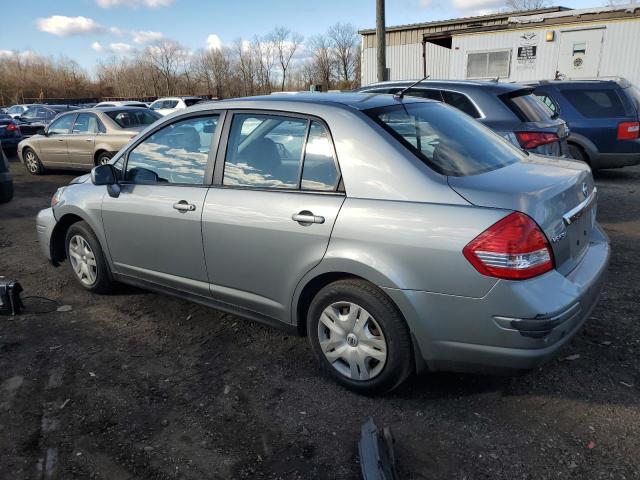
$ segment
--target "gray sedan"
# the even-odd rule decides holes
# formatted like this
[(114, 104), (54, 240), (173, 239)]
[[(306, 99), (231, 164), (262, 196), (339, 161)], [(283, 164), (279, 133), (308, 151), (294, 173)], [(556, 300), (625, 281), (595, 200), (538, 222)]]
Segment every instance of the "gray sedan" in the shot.
[(473, 119), (437, 101), (367, 94), (299, 94), (252, 98), (199, 105), (162, 119), (128, 144), (112, 160), (55, 192), (51, 206), (37, 216), (37, 233), (43, 252), (55, 265), (67, 259), (78, 285), (94, 293), (106, 292), (118, 281), (182, 297), (202, 304), (307, 335), (322, 368), (343, 385), (362, 392), (386, 392), (398, 386), (413, 372), (432, 370), (511, 372), (534, 368), (553, 356), (583, 325), (597, 301), (609, 260), (609, 241), (596, 222), (596, 190), (589, 167), (581, 162), (524, 153)]

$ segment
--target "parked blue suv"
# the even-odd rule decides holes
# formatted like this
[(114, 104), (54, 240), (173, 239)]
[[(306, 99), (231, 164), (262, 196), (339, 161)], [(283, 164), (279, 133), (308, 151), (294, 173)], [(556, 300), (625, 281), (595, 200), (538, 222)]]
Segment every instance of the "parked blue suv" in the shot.
[(589, 80), (577, 81), (555, 80), (536, 83), (534, 93), (553, 111), (568, 123), (570, 134), (568, 141), (570, 154), (573, 158), (580, 159), (590, 164), (592, 169), (618, 168), (640, 164), (640, 90), (625, 80)]

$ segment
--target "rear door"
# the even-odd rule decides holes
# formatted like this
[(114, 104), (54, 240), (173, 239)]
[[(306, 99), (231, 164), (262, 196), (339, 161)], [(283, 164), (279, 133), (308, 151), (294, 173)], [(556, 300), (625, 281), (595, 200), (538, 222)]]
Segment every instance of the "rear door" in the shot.
[(69, 113), (60, 116), (51, 123), (47, 129), (47, 134), (45, 138), (40, 139), (40, 159), (44, 165), (67, 167), (71, 165), (68, 153), (68, 141), (71, 135), (71, 131), (76, 114), (74, 113)]
[(338, 187), (340, 177), (332, 141), (327, 127), (321, 120), (304, 116), (260, 111), (238, 111), (229, 116), (223, 135), (227, 143), (222, 143), (217, 160), (213, 186), (208, 193), (204, 207), (202, 233), (212, 295), (216, 300), (252, 311), (285, 322), (292, 321), (287, 315), (295, 288), (303, 276), (321, 261), (326, 250), (334, 223), (345, 197)]
[(95, 139), (98, 132), (98, 119), (94, 114), (88, 113), (79, 113), (76, 118), (72, 130), (72, 132), (68, 139), (67, 143), (69, 159), (72, 164), (77, 167), (81, 167), (90, 168), (94, 166), (94, 151)]
[(109, 251), (116, 273), (197, 295), (209, 297), (209, 290), (207, 272), (202, 244), (201, 217), (208, 186), (207, 176), (210, 170), (213, 140), (220, 116), (212, 113), (189, 116), (164, 125), (134, 145), (126, 155), (126, 164), (123, 169), (120, 195), (116, 198), (105, 194), (102, 206), (102, 218)]

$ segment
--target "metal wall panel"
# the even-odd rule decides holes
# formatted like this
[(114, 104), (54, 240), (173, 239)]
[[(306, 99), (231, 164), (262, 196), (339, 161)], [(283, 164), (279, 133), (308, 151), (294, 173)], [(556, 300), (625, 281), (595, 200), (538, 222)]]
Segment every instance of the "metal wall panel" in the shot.
[[(390, 80), (419, 79), (423, 77), (422, 52), (422, 44), (411, 44), (387, 46), (386, 51), (387, 66), (390, 70)], [(377, 81), (377, 70), (376, 66), (377, 56), (377, 52), (375, 48), (364, 48), (362, 58), (362, 71), (361, 82), (362, 86), (368, 85)]]
[[(430, 43), (425, 43), (425, 53), (426, 57), (425, 61), (426, 65), (426, 74), (430, 76), (430, 79), (449, 79), (451, 49)], [(419, 77), (423, 77), (422, 73)]]

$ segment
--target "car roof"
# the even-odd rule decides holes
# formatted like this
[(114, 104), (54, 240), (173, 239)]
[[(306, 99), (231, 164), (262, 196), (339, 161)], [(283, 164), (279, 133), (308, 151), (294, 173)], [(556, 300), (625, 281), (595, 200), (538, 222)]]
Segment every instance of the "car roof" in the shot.
[(510, 92), (527, 88), (527, 86), (522, 84), (491, 81), (487, 80), (431, 80), (402, 80), (400, 81), (391, 81), (379, 82), (362, 87), (362, 89), (385, 87), (405, 87), (413, 84), (417, 82), (416, 87), (448, 88), (446, 87), (471, 90), (479, 88), (489, 90), (498, 93)]
[(78, 110), (74, 110), (74, 112), (79, 112), (104, 113), (114, 111), (121, 111), (125, 110), (138, 111), (145, 110), (138, 107), (130, 107), (126, 105), (118, 105), (120, 106), (100, 107), (91, 107), (83, 108)]
[(554, 85), (562, 86), (565, 85), (570, 86), (574, 85), (575, 86), (580, 85), (582, 86), (587, 85), (591, 85), (595, 86), (600, 85), (608, 85), (612, 84), (619, 85), (624, 87), (625, 80), (605, 79), (582, 79), (580, 80), (543, 80), (535, 82), (526, 83), (531, 86)]
[(274, 104), (299, 103), (325, 105), (362, 110), (404, 103), (433, 102), (430, 100), (413, 97), (405, 97), (401, 100), (389, 94), (350, 92), (332, 92), (328, 93), (314, 92), (300, 92), (298, 93), (279, 93), (268, 95), (248, 97), (211, 102), (201, 102), (189, 108), (193, 110), (203, 110), (210, 109), (212, 105), (221, 108), (243, 108), (245, 102), (255, 104), (247, 108), (254, 108), (257, 104), (272, 109), (279, 108)]

